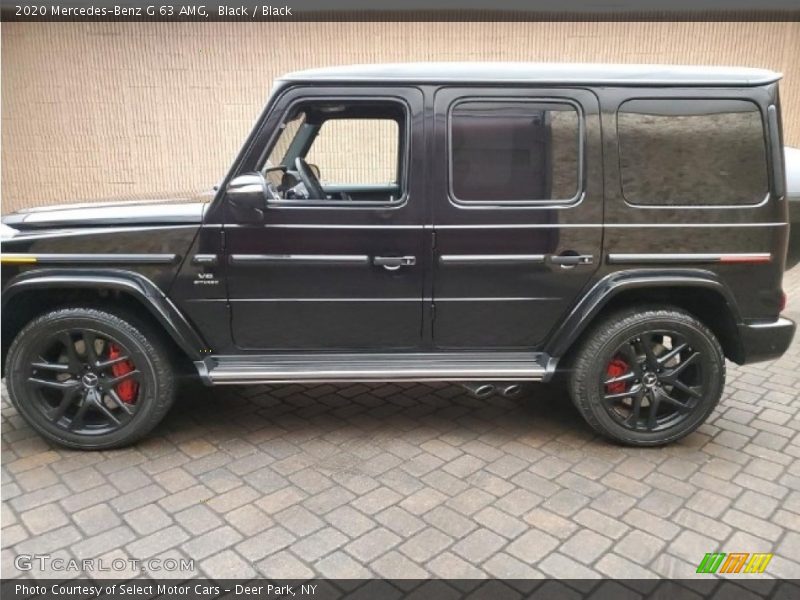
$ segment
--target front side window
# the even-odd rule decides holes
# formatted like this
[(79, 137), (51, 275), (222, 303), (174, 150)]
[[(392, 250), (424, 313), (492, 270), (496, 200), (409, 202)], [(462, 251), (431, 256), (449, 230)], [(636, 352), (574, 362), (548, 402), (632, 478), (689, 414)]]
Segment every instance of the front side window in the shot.
[(332, 203), (339, 201), (354, 207), (356, 202), (392, 203), (398, 201), (404, 194), (403, 168), (405, 163), (407, 115), (405, 105), (395, 101), (367, 100), (325, 100), (299, 101), (284, 116), (276, 139), (265, 157), (262, 170), (268, 182), (272, 200), (309, 201)]
[(580, 125), (579, 114), (573, 105), (564, 103), (481, 100), (459, 102), (452, 110), (450, 120), (450, 170), (451, 194), (456, 201), (481, 203), (569, 201), (578, 195), (580, 179)]
[(618, 115), (619, 156), (623, 196), (631, 204), (668, 206), (685, 205), (752, 205), (763, 201), (768, 190), (765, 138), (761, 113), (754, 103), (742, 100), (639, 99), (625, 102), (620, 107)]
[(396, 183), (398, 179), (399, 151), (399, 127), (396, 121), (388, 119), (331, 119), (324, 122), (306, 156), (309, 163), (317, 166), (323, 177), (323, 182), (342, 185), (347, 184), (370, 185)]

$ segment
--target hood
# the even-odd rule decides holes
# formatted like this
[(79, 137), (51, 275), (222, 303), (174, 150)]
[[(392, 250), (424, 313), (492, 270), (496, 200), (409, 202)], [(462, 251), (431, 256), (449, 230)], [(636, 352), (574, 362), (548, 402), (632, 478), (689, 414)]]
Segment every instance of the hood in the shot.
[(59, 228), (75, 228), (109, 226), (128, 226), (140, 224), (152, 225), (159, 224), (200, 224), (206, 208), (214, 196), (214, 192), (210, 191), (195, 195), (180, 195), (173, 197), (150, 198), (125, 201), (114, 201), (67, 204), (24, 209), (2, 217), (2, 224), (19, 231)]

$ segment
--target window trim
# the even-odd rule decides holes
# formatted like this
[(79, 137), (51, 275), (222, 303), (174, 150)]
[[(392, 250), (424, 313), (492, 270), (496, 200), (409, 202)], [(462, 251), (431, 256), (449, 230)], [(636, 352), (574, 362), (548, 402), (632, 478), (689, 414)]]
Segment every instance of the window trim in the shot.
[[(411, 107), (405, 98), (387, 95), (383, 96), (316, 95), (314, 96), (301, 96), (292, 100), (281, 113), (279, 123), (283, 123), (285, 118), (299, 105), (311, 102), (352, 102), (357, 103), (392, 102), (402, 107), (405, 121), (405, 129), (398, 127), (398, 142), (401, 146), (405, 141), (405, 152), (398, 151), (398, 160), (402, 162), (402, 169), (398, 171), (398, 185), (403, 193), (393, 201), (365, 200), (270, 200), (270, 209), (359, 209), (400, 209), (408, 203), (409, 195), (408, 189), (412, 139), (412, 128)], [(262, 170), (265, 162), (278, 140), (283, 128), (275, 127), (256, 164), (256, 170)]]
[[(632, 96), (624, 99), (617, 107), (615, 114), (614, 130), (616, 138), (617, 154), (617, 166), (619, 186), (619, 194), (626, 206), (633, 208), (648, 210), (669, 210), (674, 209), (685, 210), (743, 209), (759, 208), (768, 202), (772, 193), (770, 181), (770, 164), (768, 131), (765, 114), (760, 104), (753, 99), (738, 96)], [(624, 192), (622, 166), (622, 148), (619, 124), (619, 116), (623, 106), (631, 101), (648, 101), (655, 102), (664, 100), (677, 101), (703, 102), (716, 101), (736, 101), (749, 103), (755, 106), (760, 118), (762, 129), (762, 141), (764, 145), (766, 191), (763, 198), (754, 203), (732, 204), (641, 204), (628, 199)]]
[[(450, 202), (458, 208), (510, 208), (514, 209), (525, 208), (554, 207), (568, 208), (580, 204), (585, 197), (586, 175), (586, 116), (581, 103), (572, 98), (564, 96), (534, 97), (508, 96), (462, 96), (450, 103), (447, 113), (446, 145), (447, 163), (447, 191)], [(536, 104), (558, 104), (571, 106), (576, 112), (578, 119), (578, 146), (576, 192), (572, 197), (564, 199), (491, 200), (464, 200), (456, 197), (453, 184), (453, 111), (461, 104), (477, 101), (491, 103)]]

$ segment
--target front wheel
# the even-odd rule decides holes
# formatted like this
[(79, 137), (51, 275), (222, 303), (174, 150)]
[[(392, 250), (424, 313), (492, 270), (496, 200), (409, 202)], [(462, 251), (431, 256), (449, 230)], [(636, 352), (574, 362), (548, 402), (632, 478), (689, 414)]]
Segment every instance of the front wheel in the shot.
[(41, 315), (22, 329), (9, 350), (7, 365), (7, 387), (12, 403), (29, 424), (47, 439), (65, 446), (83, 449), (106, 449), (130, 444), (145, 435), (163, 418), (173, 401), (174, 383), (168, 354), (158, 334), (147, 330), (146, 325), (95, 308), (67, 308)]
[(640, 446), (655, 446), (675, 441), (691, 433), (707, 419), (719, 401), (725, 382), (724, 354), (714, 334), (693, 316), (679, 309), (629, 309), (611, 315), (594, 327), (578, 350), (570, 375), (569, 388), (574, 403), (588, 423), (600, 433), (622, 443)]

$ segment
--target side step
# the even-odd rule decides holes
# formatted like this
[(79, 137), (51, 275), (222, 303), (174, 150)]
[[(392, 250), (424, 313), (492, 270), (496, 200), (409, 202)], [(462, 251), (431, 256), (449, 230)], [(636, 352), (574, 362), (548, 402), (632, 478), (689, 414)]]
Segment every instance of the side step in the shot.
[(373, 381), (497, 381), (541, 381), (549, 379), (555, 368), (555, 363), (547, 354), (528, 352), (449, 352), (445, 353), (393, 353), (295, 354), (212, 356), (195, 364), (203, 378), (209, 385), (264, 383), (368, 382)]

